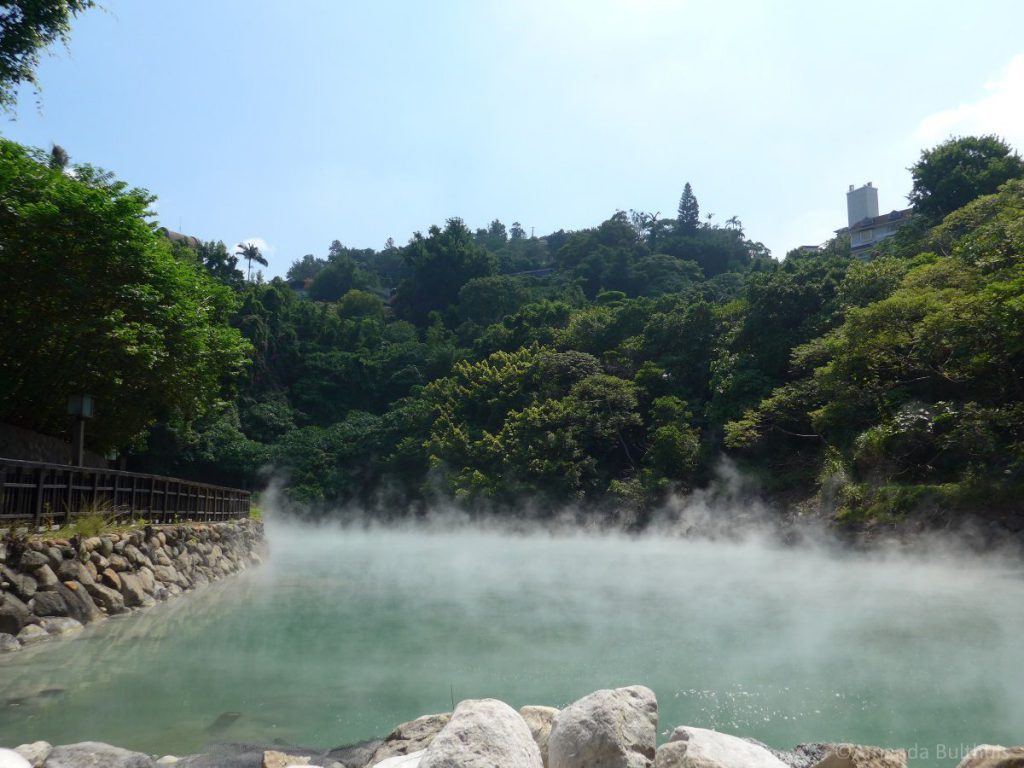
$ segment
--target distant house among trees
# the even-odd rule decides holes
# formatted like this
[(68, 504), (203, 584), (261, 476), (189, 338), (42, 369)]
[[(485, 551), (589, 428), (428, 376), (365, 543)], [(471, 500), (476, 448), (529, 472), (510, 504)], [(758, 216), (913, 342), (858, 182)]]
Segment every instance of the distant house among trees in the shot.
[(167, 229), (166, 227), (162, 227), (159, 231), (169, 240), (174, 243), (180, 244), (198, 251), (202, 244), (200, 240), (193, 236), (187, 235)]
[(856, 189), (851, 183), (847, 194), (848, 226), (835, 231), (837, 235), (849, 235), (852, 255), (869, 259), (873, 247), (883, 240), (891, 236), (910, 219), (914, 208), (895, 210), (887, 214), (879, 215), (878, 189), (870, 182)]

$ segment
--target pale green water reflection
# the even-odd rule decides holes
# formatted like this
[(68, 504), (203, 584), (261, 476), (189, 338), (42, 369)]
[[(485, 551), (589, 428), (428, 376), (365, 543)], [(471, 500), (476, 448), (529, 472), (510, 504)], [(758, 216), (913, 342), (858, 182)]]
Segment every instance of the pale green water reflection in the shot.
[[(761, 546), (613, 536), (512, 536), (486, 532), (302, 531), (271, 528), (272, 562), (256, 570), (141, 614), (89, 628), (76, 639), (0, 657), (0, 746), (41, 739), (61, 744), (91, 738), (159, 754), (189, 752), (212, 740), (274, 741), (329, 747), (385, 733), (394, 723), (450, 708), (451, 698), (494, 696), (515, 705), (538, 703), (559, 706), (597, 688), (643, 682), (658, 693), (662, 732), (681, 722), (741, 733), (784, 748), (811, 739), (926, 747), (931, 756), (917, 765), (955, 763), (934, 759), (936, 746), (1024, 741), (1024, 582), (1016, 571), (982, 562), (956, 567), (933, 561), (885, 560)], [(210, 727), (226, 711), (240, 716), (219, 731)]]

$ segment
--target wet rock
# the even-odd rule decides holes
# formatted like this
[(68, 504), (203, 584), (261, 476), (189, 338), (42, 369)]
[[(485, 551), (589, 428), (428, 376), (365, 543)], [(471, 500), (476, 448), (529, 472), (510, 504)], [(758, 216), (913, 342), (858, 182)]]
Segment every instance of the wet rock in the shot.
[(30, 570), (49, 565), (50, 559), (44, 552), (29, 549), (22, 553), (20, 561), (20, 568), (24, 571)]
[(124, 599), (126, 605), (130, 607), (140, 607), (145, 604), (148, 598), (142, 586), (142, 583), (136, 574), (126, 573), (120, 576), (121, 586), (120, 591)]
[(828, 745), (828, 751), (821, 761), (815, 764), (814, 768), (907, 768), (908, 756), (906, 750), (887, 749), (876, 747), (847, 744)]
[(52, 750), (52, 745), (44, 741), (37, 741), (35, 742), (21, 745), (15, 748), (15, 751), (28, 761), (32, 768), (43, 768), (44, 765)]
[(548, 742), (549, 768), (646, 768), (654, 761), (658, 712), (655, 694), (649, 689), (640, 685), (611, 690), (600, 690), (582, 698), (560, 711), (554, 719)]
[(67, 616), (68, 612), (67, 606), (62, 596), (56, 591), (38, 592), (28, 604), (29, 610), (37, 616)]
[(64, 560), (55, 572), (61, 581), (77, 581), (85, 585), (88, 585), (94, 582), (94, 578), (89, 569), (78, 560)]
[(109, 560), (98, 551), (93, 551), (90, 555), (90, 561), (97, 569), (100, 573), (105, 569), (109, 568), (110, 564)]
[(0, 593), (0, 633), (17, 635), (26, 624), (34, 623), (35, 619), (25, 603), (10, 593)]
[(55, 747), (46, 762), (46, 768), (152, 768), (154, 762), (146, 755), (138, 752), (134, 752), (98, 742), (83, 742), (75, 744)]
[(151, 568), (154, 575), (155, 579), (165, 584), (178, 584), (180, 580), (180, 576), (173, 566), (164, 566), (158, 565)]
[(456, 707), (449, 721), (435, 737), (418, 763), (419, 768), (493, 768), (498, 765), (504, 768), (542, 768), (540, 752), (521, 716), (507, 704), (493, 699), (465, 700)]
[(241, 716), (241, 712), (229, 711), (220, 714), (211, 725), (206, 728), (207, 733), (217, 734), (223, 731), (237, 721)]
[(0, 633), (0, 654), (20, 650), (21, 644), (14, 635), (7, 633)]
[(755, 739), (744, 736), (744, 740), (767, 750), (790, 768), (812, 768), (822, 759), (829, 754), (832, 744), (817, 742), (797, 745), (793, 750), (787, 751), (775, 749)]
[(552, 707), (542, 706), (524, 706), (519, 711), (530, 730), (535, 742), (540, 750), (543, 765), (547, 768), (548, 764), (548, 742), (554, 719), (560, 710)]
[(372, 765), (372, 756), (383, 742), (378, 739), (365, 741), (332, 749), (324, 758), (328, 761), (336, 761), (348, 766), (356, 767)]
[(140, 581), (143, 588), (147, 593), (152, 594), (157, 588), (156, 581), (152, 571), (148, 568), (144, 567), (138, 570), (136, 574)]
[(988, 745), (980, 745), (967, 754), (956, 768), (1021, 768), (1024, 764), (1024, 746), (1008, 747)]
[(654, 764), (656, 768), (739, 768), (789, 768), (768, 750), (745, 739), (701, 728), (681, 726), (675, 729), (668, 742), (658, 748)]
[(33, 597), (37, 590), (37, 581), (30, 575), (17, 572), (5, 566), (0, 566), (0, 579), (9, 584), (12, 591), (23, 601), (28, 601)]
[(368, 761), (372, 765), (394, 756), (405, 755), (426, 749), (436, 736), (451, 719), (451, 713), (443, 713), (423, 716), (412, 721), (401, 724), (395, 728), (384, 738), (383, 742)]
[(83, 624), (75, 619), (66, 617), (53, 617), (41, 618), (39, 626), (42, 628), (50, 635), (65, 635), (79, 630), (83, 628)]
[(56, 575), (49, 565), (45, 564), (34, 570), (33, 575), (37, 583), (37, 589), (40, 591), (53, 590), (60, 582)]
[(4, 748), (0, 748), (0, 768), (31, 768), (31, 763), (16, 751)]
[(28, 624), (18, 633), (17, 638), (23, 647), (34, 644), (50, 637), (44, 628), (36, 624)]
[(101, 581), (104, 585), (121, 592), (121, 586), (122, 584), (120, 575), (113, 569), (108, 567), (100, 574)]
[(85, 587), (88, 592), (99, 605), (105, 610), (108, 615), (113, 615), (124, 613), (126, 609), (124, 599), (120, 593), (115, 591), (108, 587), (96, 583)]
[(86, 587), (78, 582), (69, 581), (58, 585), (57, 590), (63, 598), (68, 609), (68, 616), (84, 624), (103, 619), (103, 615), (88, 593)]
[(124, 548), (124, 555), (130, 563), (133, 563), (138, 566), (143, 566), (152, 567), (153, 564), (150, 558), (143, 553), (138, 547), (133, 544), (130, 544)]

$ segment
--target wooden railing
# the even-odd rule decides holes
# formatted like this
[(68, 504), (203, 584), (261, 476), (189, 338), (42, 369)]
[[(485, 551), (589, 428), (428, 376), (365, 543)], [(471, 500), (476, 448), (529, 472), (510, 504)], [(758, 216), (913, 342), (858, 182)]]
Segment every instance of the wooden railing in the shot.
[(19, 523), (35, 527), (72, 522), (76, 516), (97, 514), (118, 519), (143, 519), (149, 522), (162, 523), (184, 520), (212, 521), (248, 517), (250, 512), (250, 495), (247, 491), (161, 476), (113, 470), (5, 459), (0, 458), (0, 529)]

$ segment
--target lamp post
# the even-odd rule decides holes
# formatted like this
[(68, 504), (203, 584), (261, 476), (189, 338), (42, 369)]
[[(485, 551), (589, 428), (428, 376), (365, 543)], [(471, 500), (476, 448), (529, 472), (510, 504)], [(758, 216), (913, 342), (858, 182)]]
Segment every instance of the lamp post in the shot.
[(67, 403), (67, 410), (68, 414), (76, 417), (73, 434), (72, 445), (72, 466), (84, 466), (84, 454), (85, 420), (93, 417), (94, 413), (93, 400), (92, 396), (87, 394), (76, 394), (69, 396)]

